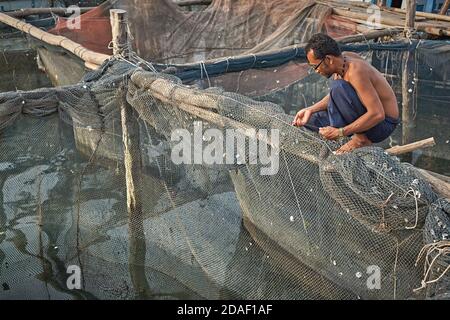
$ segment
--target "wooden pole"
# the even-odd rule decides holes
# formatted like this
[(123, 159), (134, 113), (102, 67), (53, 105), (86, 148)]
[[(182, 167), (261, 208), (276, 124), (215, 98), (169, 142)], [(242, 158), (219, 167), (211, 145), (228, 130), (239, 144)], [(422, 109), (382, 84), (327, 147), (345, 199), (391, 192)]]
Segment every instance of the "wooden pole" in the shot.
[[(370, 14), (366, 12), (347, 10), (340, 8), (333, 8), (333, 14), (344, 17), (345, 18), (353, 18), (362, 20), (366, 21), (370, 16)], [(402, 26), (403, 22), (400, 15), (389, 15), (381, 14), (379, 23), (382, 25), (395, 26)]]
[(446, 0), (442, 7), (440, 11), (440, 15), (446, 15), (450, 5), (450, 0)]
[[(7, 12), (4, 13), (12, 17), (19, 18), (21, 18), (32, 15), (54, 14), (61, 16), (66, 16), (71, 15), (71, 14), (67, 8), (56, 8), (52, 7), (54, 8), (26, 8), (15, 11)], [(80, 13), (85, 13), (95, 8), (93, 7), (84, 7), (80, 8)]]
[(409, 32), (415, 28), (416, 5), (416, 0), (406, 0), (406, 15), (405, 28), (405, 32)]
[(201, 5), (210, 5), (212, 1), (213, 0), (181, 0), (176, 2), (176, 4), (179, 6), (184, 6)]
[[(130, 275), (137, 297), (143, 299), (147, 299), (151, 296), (150, 288), (147, 281), (145, 268), (146, 244), (143, 221), (141, 181), (142, 173), (142, 160), (140, 150), (140, 145), (139, 126), (134, 114), (133, 109), (126, 100), (127, 89), (123, 83), (118, 90), (121, 114), (122, 133), (124, 150), (125, 177), (126, 181), (127, 201), (129, 236), (129, 267)], [(129, 46), (127, 11), (113, 8), (110, 12), (110, 18), (112, 30), (113, 55), (128, 58)]]
[(351, 43), (362, 42), (387, 36), (392, 36), (392, 37), (402, 32), (400, 28), (394, 28), (390, 27), (390, 28), (382, 30), (369, 31), (369, 32), (361, 34), (355, 35), (346, 36), (342, 38), (336, 40), (341, 44), (347, 44)]
[[(416, 11), (416, 16), (423, 17), (433, 20), (444, 21), (450, 22), (450, 16), (441, 15), (432, 13)], [(402, 9), (398, 8), (384, 8), (385, 11), (388, 11), (400, 13), (406, 13), (406, 11)], [(450, 3), (450, 0), (446, 0), (449, 1)]]
[(386, 152), (392, 155), (398, 155), (411, 152), (415, 150), (422, 149), (422, 148), (431, 147), (435, 145), (435, 142), (434, 137), (422, 140), (405, 145), (399, 146), (395, 146), (386, 150)]
[(116, 55), (121, 55), (127, 58), (128, 56), (127, 50), (129, 49), (128, 26), (128, 16), (126, 10), (116, 9), (110, 9), (110, 17), (112, 32), (113, 54)]
[[(142, 160), (139, 150), (140, 148), (139, 143), (140, 141), (138, 124), (133, 115), (133, 110), (126, 100), (126, 89), (124, 83), (118, 91), (121, 113), (122, 132), (124, 149), (124, 156), (125, 172), (127, 195), (127, 205), (129, 216), (142, 216), (142, 208), (141, 193), (139, 189), (140, 185), (140, 179), (142, 175)], [(112, 9), (110, 12), (110, 18), (112, 29), (113, 55), (120, 55), (127, 59), (128, 49), (128, 40), (127, 11), (119, 9)]]
[(118, 93), (121, 99), (121, 105), (120, 103), (121, 113), (122, 133), (124, 149), (124, 156), (125, 172), (127, 195), (127, 206), (129, 214), (134, 216), (138, 216), (142, 215), (142, 204), (140, 188), (140, 179), (142, 175), (142, 161), (139, 149), (140, 148), (139, 143), (140, 141), (138, 124), (133, 114), (133, 110), (126, 100), (126, 89), (123, 87)]
[(435, 192), (446, 198), (450, 200), (450, 182), (448, 182), (448, 177), (437, 174), (423, 169), (417, 168), (415, 168), (415, 171), (419, 173), (423, 179), (424, 178), (430, 184)]
[[(199, 101), (194, 104), (185, 95), (187, 91), (180, 95), (176, 94), (179, 89), (184, 90), (183, 86), (179, 86), (164, 79), (160, 79), (147, 83), (145, 80), (145, 71), (134, 73), (131, 79), (137, 86), (151, 93), (156, 99), (174, 106), (193, 115), (223, 128), (228, 127), (240, 130), (246, 135), (249, 129), (255, 129), (250, 126), (211, 111), (217, 107), (209, 108), (210, 101)], [(423, 175), (424, 179), (428, 181), (434, 188), (437, 192), (445, 196), (450, 196), (450, 183), (438, 177), (433, 173), (425, 171), (429, 175)], [(284, 151), (316, 164), (320, 162), (319, 158), (311, 154), (305, 153), (294, 147), (292, 149), (289, 145), (281, 146)], [(272, 144), (266, 137), (262, 137), (257, 135), (256, 137), (261, 143)], [(147, 116), (142, 110), (141, 117), (146, 120)], [(189, 89), (185, 89), (194, 94), (195, 90)], [(439, 187), (440, 184), (444, 186)]]
[[(446, 36), (450, 35), (450, 30), (447, 23), (441, 24), (427, 22), (425, 23), (419, 23), (415, 26), (418, 31), (425, 32), (432, 35), (442, 36)], [(359, 24), (362, 21), (366, 21), (370, 15), (364, 12), (357, 12), (349, 10), (345, 10), (341, 8), (333, 8), (333, 15), (344, 17), (348, 20), (353, 20), (353, 22), (356, 18)], [(385, 28), (394, 27), (400, 27), (405, 28), (406, 23), (401, 17), (391, 16), (387, 16), (382, 14), (381, 16), (380, 23), (381, 27)]]
[[(128, 219), (129, 237), (129, 267), (130, 277), (136, 293), (136, 298), (143, 299), (149, 299), (152, 295), (150, 287), (147, 280), (145, 263), (146, 259), (146, 239), (143, 222), (141, 178), (142, 176), (142, 160), (140, 150), (140, 143), (139, 126), (132, 108), (126, 100), (126, 96), (127, 90), (123, 84), (118, 91), (120, 101), (122, 132), (124, 151), (125, 176), (126, 182)], [(111, 13), (111, 17), (123, 19), (123, 20), (114, 20), (115, 26), (122, 26), (116, 30), (121, 32), (115, 32), (113, 27), (113, 41), (120, 41), (114, 44), (115, 55), (121, 50), (125, 49), (118, 44), (127, 43), (128, 38), (126, 30), (126, 15), (121, 15), (124, 13)], [(123, 51), (126, 55), (127, 50)]]
[(65, 37), (51, 34), (40, 29), (30, 24), (26, 23), (0, 12), (0, 22), (4, 23), (14, 28), (22, 31), (48, 44), (61, 47), (74, 54), (86, 62), (90, 63), (92, 65), (100, 65), (111, 56), (102, 54), (89, 50), (81, 45)]
[[(142, 160), (140, 150), (140, 144), (139, 127), (132, 108), (128, 103), (126, 99), (126, 88), (123, 84), (118, 91), (120, 104), (123, 142), (124, 150), (124, 158), (127, 200), (129, 240), (129, 269), (130, 275), (136, 294), (136, 298), (147, 299), (150, 297), (151, 293), (149, 285), (147, 281), (145, 264), (146, 258), (146, 240), (143, 223), (142, 198), (141, 182), (142, 172)], [(113, 39), (115, 38), (113, 32)]]

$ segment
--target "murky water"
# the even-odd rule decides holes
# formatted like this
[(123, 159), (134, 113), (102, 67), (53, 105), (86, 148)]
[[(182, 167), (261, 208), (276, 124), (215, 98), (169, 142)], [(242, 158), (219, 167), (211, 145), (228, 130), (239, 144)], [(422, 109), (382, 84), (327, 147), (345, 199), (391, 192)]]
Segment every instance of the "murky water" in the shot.
[[(20, 118), (0, 137), (0, 195), (2, 202), (0, 211), (0, 299), (24, 298), (29, 299), (80, 299), (85, 298), (118, 299), (144, 298), (150, 299), (239, 298), (306, 298), (304, 286), (256, 243), (242, 225), (242, 212), (231, 186), (216, 194), (205, 197), (182, 186), (187, 184), (182, 181), (168, 188), (163, 180), (150, 176), (143, 177), (145, 198), (143, 214), (129, 219), (126, 210), (125, 182), (122, 167), (118, 171), (101, 165), (78, 153), (73, 142), (72, 128), (63, 123), (55, 115), (45, 119)], [(81, 290), (70, 290), (67, 286), (69, 265), (79, 267), (81, 272)], [(315, 294), (308, 290), (308, 296)]]
[[(76, 146), (73, 128), (62, 122), (56, 114), (42, 119), (21, 116), (0, 135), (0, 299), (82, 299), (86, 298), (115, 299), (143, 298), (148, 299), (240, 298), (303, 298), (312, 296), (323, 297), (330, 293), (307, 291), (298, 276), (294, 276), (259, 246), (243, 226), (241, 209), (231, 184), (222, 186), (215, 194), (205, 197), (204, 193), (193, 190), (192, 185), (182, 177), (175, 181), (169, 177), (163, 180), (153, 173), (161, 170), (150, 170), (142, 176), (144, 194), (142, 214), (129, 217), (127, 213), (124, 172), (122, 163), (103, 163), (95, 157), (80, 153)], [(48, 83), (45, 79), (41, 82), (27, 81), (19, 89), (29, 89)], [(308, 279), (324, 279), (305, 267), (305, 274), (312, 274)], [(29, 59), (28, 71), (37, 72), (34, 60)], [(17, 59), (21, 66), (14, 71), (27, 69), (23, 59)], [(152, 157), (158, 156), (151, 147), (145, 152)], [(0, 91), (17, 89), (8, 83)], [(70, 276), (80, 274), (79, 283)], [(202, 179), (202, 172), (196, 176)]]
[(32, 50), (27, 51), (15, 52), (2, 51), (0, 47), (0, 91), (29, 90), (41, 87), (47, 87), (52, 85), (46, 74), (38, 69), (36, 61), (36, 52)]
[[(0, 299), (24, 298), (29, 299), (149, 299), (244, 298), (249, 299), (270, 298), (334, 298), (323, 291), (313, 292), (319, 283), (327, 283), (325, 279), (305, 267), (296, 265), (295, 274), (269, 252), (260, 247), (243, 225), (241, 208), (231, 185), (225, 185), (213, 195), (206, 197), (183, 179), (162, 179), (151, 170), (143, 176), (144, 206), (142, 214), (129, 217), (127, 213), (125, 182), (122, 163), (107, 164), (79, 152), (74, 141), (73, 128), (61, 122), (57, 114), (43, 119), (38, 119), (22, 116), (10, 127), (0, 134)], [(439, 151), (444, 155), (450, 127), (432, 128), (427, 124), (434, 115), (447, 124), (448, 104), (434, 104), (431, 112), (417, 113), (417, 126), (424, 126), (418, 137), (425, 138), (431, 133), (439, 142)], [(449, 160), (444, 157), (415, 152), (411, 159), (417, 166), (449, 175)], [(80, 289), (70, 289), (71, 278), (71, 265), (80, 269)], [(426, 100), (419, 105), (419, 109), (429, 104)], [(8, 85), (0, 91), (11, 90)]]

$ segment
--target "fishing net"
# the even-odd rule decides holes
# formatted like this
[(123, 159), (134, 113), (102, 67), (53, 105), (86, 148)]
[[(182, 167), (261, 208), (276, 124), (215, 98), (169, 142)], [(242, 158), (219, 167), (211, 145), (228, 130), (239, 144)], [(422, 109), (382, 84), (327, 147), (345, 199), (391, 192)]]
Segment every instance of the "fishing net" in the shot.
[[(372, 299), (445, 298), (448, 294), (448, 202), (438, 196), (412, 167), (389, 155), (378, 147), (367, 147), (338, 157), (332, 152), (344, 142), (328, 142), (308, 130), (291, 126), (292, 117), (279, 104), (257, 100), (215, 87), (187, 86), (176, 76), (139, 68), (128, 62), (114, 59), (104, 64), (100, 70), (86, 75), (81, 83), (73, 86), (1, 94), (1, 105), (2, 132), (1, 179), (3, 199), (1, 233), (1, 279), (8, 289), (2, 291), (2, 297), (96, 298), (119, 299), (141, 298), (160, 299), (232, 298), (253, 299)], [(69, 275), (66, 269), (70, 264), (82, 268), (82, 290), (69, 290), (65, 283)], [(174, 132), (187, 133), (183, 154), (191, 154), (194, 161), (174, 162), (174, 154), (181, 142), (173, 137)], [(127, 191), (132, 194), (131, 206), (127, 209)], [(124, 148), (122, 122), (127, 124)], [(278, 163), (267, 161), (270, 154)], [(229, 140), (230, 131), (236, 140)]]
[[(9, 50), (0, 53), (0, 63), (2, 66), (2, 71), (0, 75), (0, 85), (2, 91), (31, 90), (37, 87), (49, 87), (51, 84), (44, 72), (38, 69), (36, 62), (36, 52), (23, 47), (28, 50), (11, 51)], [(24, 39), (23, 43), (26, 43)]]
[(63, 17), (58, 17), (55, 27), (50, 30), (51, 33), (64, 36), (76, 42), (81, 44), (85, 47), (96, 52), (107, 54), (111, 54), (112, 50), (108, 48), (111, 41), (111, 29), (109, 17), (109, 11), (111, 6), (108, 0), (94, 9), (87, 12), (76, 18), (76, 20), (72, 17), (65, 18)]
[(214, 0), (206, 9), (198, 11), (185, 11), (170, 0), (143, 0), (135, 1), (109, 0), (95, 9), (81, 15), (78, 27), (73, 27), (74, 19), (60, 17), (55, 27), (50, 32), (67, 37), (91, 50), (107, 54), (112, 53), (108, 45), (111, 41), (111, 30), (109, 18), (109, 9), (114, 8), (126, 9), (130, 18), (129, 30), (133, 36), (132, 43), (134, 49), (139, 56), (149, 61), (169, 63), (183, 63), (248, 53), (252, 53), (307, 42), (309, 34), (325, 31), (335, 38), (357, 33), (356, 23), (331, 15), (331, 7), (314, 1), (277, 0), (265, 1), (242, 1)]
[[(98, 38), (103, 51), (108, 46), (109, 8), (113, 5), (128, 9), (135, 52), (128, 52), (129, 58), (113, 57), (94, 72), (85, 74), (84, 65), (68, 54), (37, 42), (40, 61), (61, 87), (0, 93), (0, 274), (0, 298), (200, 299), (448, 299), (449, 279), (448, 232), (450, 228), (448, 200), (434, 190), (413, 167), (386, 153), (380, 146), (366, 147), (338, 157), (334, 152), (343, 142), (324, 141), (317, 133), (292, 126), (293, 113), (325, 96), (329, 82), (308, 71), (301, 44), (317, 31), (325, 31), (337, 37), (357, 32), (351, 22), (337, 24), (326, 6), (307, 1), (214, 1), (205, 11), (183, 12), (169, 1), (111, 1), (82, 18), (82, 25), (91, 29), (65, 31), (62, 19), (54, 31), (86, 45)], [(441, 124), (449, 120), (438, 106), (445, 102), (448, 70), (448, 43), (430, 41), (372, 43), (343, 46), (344, 50), (358, 52), (386, 76), (399, 99), (404, 88), (422, 104), (427, 104), (426, 113), (438, 118)], [(405, 125), (395, 132), (387, 144), (406, 143), (435, 135), (438, 145), (445, 145), (445, 135), (436, 134), (443, 126), (423, 126), (405, 135)], [(416, 59), (412, 83), (402, 83), (402, 62), (410, 51)], [(72, 266), (80, 269), (80, 289), (71, 290), (67, 284)], [(416, 105), (402, 119), (412, 125), (420, 112)], [(444, 147), (436, 152), (440, 158), (449, 156)]]

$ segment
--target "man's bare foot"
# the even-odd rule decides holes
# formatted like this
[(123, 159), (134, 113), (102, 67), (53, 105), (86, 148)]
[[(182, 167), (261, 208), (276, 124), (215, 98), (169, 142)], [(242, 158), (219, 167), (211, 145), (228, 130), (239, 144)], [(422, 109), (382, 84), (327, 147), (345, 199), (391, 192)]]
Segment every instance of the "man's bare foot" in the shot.
[(372, 145), (372, 142), (363, 134), (355, 134), (350, 141), (345, 144), (335, 152), (338, 155), (350, 152), (358, 148), (359, 148)]

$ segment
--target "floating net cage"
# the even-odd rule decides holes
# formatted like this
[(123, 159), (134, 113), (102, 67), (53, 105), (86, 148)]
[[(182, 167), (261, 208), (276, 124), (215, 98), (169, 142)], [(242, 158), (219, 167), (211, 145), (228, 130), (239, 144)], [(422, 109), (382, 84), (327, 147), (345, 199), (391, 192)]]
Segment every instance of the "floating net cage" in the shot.
[[(286, 298), (290, 299), (421, 298), (445, 295), (448, 289), (446, 242), (449, 227), (448, 202), (438, 197), (412, 167), (387, 154), (379, 147), (362, 148), (350, 154), (335, 156), (332, 151), (338, 147), (337, 143), (324, 141), (315, 133), (291, 126), (292, 117), (278, 104), (257, 100), (215, 87), (187, 86), (176, 76), (139, 68), (120, 60), (110, 60), (98, 71), (87, 75), (81, 84), (68, 87), (2, 94), (2, 116), (1, 171), (3, 203), (1, 236), (2, 280), (12, 289), (1, 292), (5, 297), (47, 294), (54, 297), (65, 296), (111, 298)], [(174, 164), (171, 154), (178, 143), (171, 138), (181, 128), (191, 133), (202, 132), (201, 141), (216, 163)], [(138, 207), (128, 214), (121, 105), (127, 106), (131, 122), (131, 154), (140, 155), (132, 161)], [(230, 129), (243, 133), (246, 148), (232, 151), (235, 159), (224, 161), (230, 147), (225, 141), (222, 148), (208, 150), (208, 142), (226, 136)], [(273, 175), (262, 175), (261, 170), (269, 166), (260, 162), (254, 145), (279, 158), (278, 171)], [(65, 284), (68, 265), (81, 266), (84, 290), (68, 290)], [(381, 288), (367, 288), (371, 268), (379, 268)], [(272, 129), (279, 132), (279, 148), (270, 144)], [(442, 275), (441, 279), (420, 290), (423, 281), (436, 279)], [(270, 95), (276, 100), (283, 96), (284, 89)], [(416, 260), (424, 247), (422, 259)], [(253, 137), (251, 128), (260, 134)]]
[[(379, 146), (365, 147), (339, 157), (332, 152), (347, 141), (329, 142), (307, 129), (292, 127), (293, 111), (310, 104), (326, 93), (328, 82), (306, 70), (304, 50), (295, 47), (265, 56), (255, 54), (241, 58), (225, 58), (215, 63), (148, 63), (132, 52), (128, 58), (114, 57), (74, 85), (0, 94), (0, 196), (0, 268), (1, 298), (100, 299), (447, 299), (450, 291), (449, 253), (450, 206), (447, 200), (431, 188), (414, 167), (387, 153)], [(342, 49), (358, 52), (386, 75), (397, 94), (401, 91), (402, 62), (408, 52), (414, 53), (416, 74), (411, 95), (434, 87), (433, 99), (444, 100), (448, 72), (449, 44), (441, 41), (413, 41), (348, 45)], [(81, 289), (68, 289), (69, 266), (81, 269)], [(437, 88), (429, 82), (444, 84), (444, 88)]]

